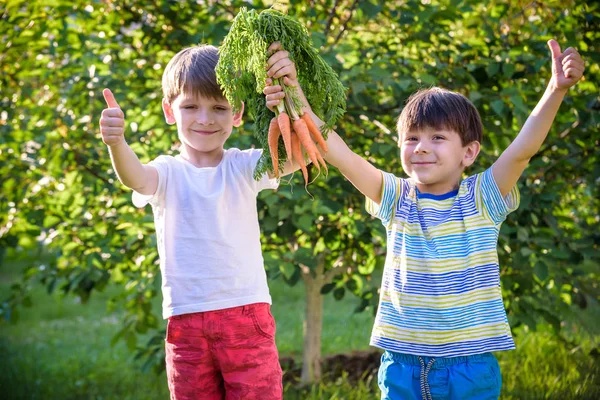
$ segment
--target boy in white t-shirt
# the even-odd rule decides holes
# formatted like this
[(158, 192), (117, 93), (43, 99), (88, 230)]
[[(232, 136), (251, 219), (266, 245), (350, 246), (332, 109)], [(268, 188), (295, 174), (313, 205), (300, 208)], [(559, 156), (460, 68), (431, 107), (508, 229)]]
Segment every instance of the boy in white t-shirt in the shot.
[[(261, 189), (276, 189), (279, 181), (266, 174), (258, 181), (253, 178), (253, 171), (263, 150), (223, 149), (234, 127), (241, 125), (243, 109), (236, 113), (224, 97), (216, 80), (215, 67), (218, 61), (218, 48), (202, 45), (184, 49), (172, 58), (163, 74), (163, 111), (168, 124), (176, 124), (181, 145), (180, 154), (174, 157), (162, 155), (144, 166), (124, 139), (124, 115), (110, 90), (105, 89), (103, 93), (108, 106), (102, 113), (100, 124), (103, 141), (108, 146), (114, 168), (121, 182), (133, 190), (133, 202), (138, 208), (150, 203), (153, 209), (162, 278), (163, 317), (168, 319), (166, 343), (166, 367), (171, 399), (282, 399), (282, 374), (275, 342), (275, 323), (270, 311), (270, 298), (261, 250), (256, 198)], [(295, 73), (295, 69), (288, 57), (280, 52), (277, 56), (278, 61), (269, 72), (271, 76), (280, 77)], [(282, 175), (292, 173), (298, 166), (286, 165)]]

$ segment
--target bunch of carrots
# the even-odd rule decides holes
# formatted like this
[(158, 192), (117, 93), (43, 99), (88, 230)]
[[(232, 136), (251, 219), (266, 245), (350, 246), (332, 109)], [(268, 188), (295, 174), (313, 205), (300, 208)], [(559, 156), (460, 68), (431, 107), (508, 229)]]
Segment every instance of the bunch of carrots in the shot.
[[(304, 153), (305, 151), (314, 166), (320, 171), (321, 165), (327, 170), (327, 166), (316, 144), (326, 153), (328, 150), (326, 142), (323, 136), (309, 114), (304, 112), (300, 115), (294, 111), (294, 107), (287, 101), (283, 103), (280, 103), (275, 112), (276, 116), (271, 119), (268, 132), (268, 143), (272, 161), (272, 165), (275, 176), (279, 178), (279, 163), (278, 154), (279, 142), (280, 136), (283, 141), (288, 162), (292, 163), (295, 162), (299, 165), (303, 175), (305, 183), (305, 188), (308, 183), (308, 173)], [(289, 115), (287, 109), (289, 109)]]
[[(219, 61), (216, 68), (217, 80), (234, 111), (240, 110), (243, 101), (254, 120), (254, 133), (264, 150), (254, 172), (255, 179), (259, 179), (270, 169), (277, 178), (286, 162), (294, 162), (300, 166), (307, 186), (308, 174), (304, 153), (320, 173), (322, 167), (327, 168), (321, 152), (327, 153), (326, 134), (344, 113), (346, 105), (346, 91), (336, 73), (319, 55), (305, 26), (290, 16), (271, 8), (260, 12), (242, 8), (235, 18), (232, 25), (219, 50)], [(319, 129), (309, 115), (303, 111), (303, 104), (295, 90), (274, 79), (273, 84), (282, 86), (286, 97), (273, 112), (266, 108), (263, 92), (266, 75), (267, 50), (271, 43), (279, 41), (296, 65), (299, 81), (313, 112), (326, 123)]]

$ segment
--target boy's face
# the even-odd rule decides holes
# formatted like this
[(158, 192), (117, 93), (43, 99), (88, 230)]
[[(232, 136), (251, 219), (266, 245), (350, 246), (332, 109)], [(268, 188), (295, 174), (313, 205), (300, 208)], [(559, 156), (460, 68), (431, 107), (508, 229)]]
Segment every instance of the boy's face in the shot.
[(475, 141), (463, 147), (459, 134), (452, 130), (438, 130), (428, 127), (424, 129), (412, 131), (403, 134), (400, 139), (401, 160), (404, 171), (417, 183), (417, 187), (421, 192), (435, 194), (444, 194), (456, 189), (459, 184), (464, 169), (472, 164), (479, 152), (479, 143)]
[(238, 127), (241, 123), (243, 112), (243, 105), (241, 111), (234, 114), (230, 105), (225, 98), (209, 98), (199, 95), (181, 94), (170, 104), (163, 100), (163, 109), (167, 123), (177, 125), (179, 138), (188, 153), (212, 153), (216, 151), (222, 151), (224, 143), (230, 135), (234, 126)]

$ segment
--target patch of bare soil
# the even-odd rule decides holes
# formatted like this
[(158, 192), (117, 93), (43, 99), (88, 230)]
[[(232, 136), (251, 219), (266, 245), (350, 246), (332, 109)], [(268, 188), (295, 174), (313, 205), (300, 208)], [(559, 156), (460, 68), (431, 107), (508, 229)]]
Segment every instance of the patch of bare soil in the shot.
[[(350, 382), (356, 382), (371, 374), (376, 374), (380, 364), (381, 352), (376, 350), (371, 350), (342, 354), (336, 354), (325, 357), (322, 361), (323, 380), (334, 380), (341, 376), (344, 371), (347, 373), (347, 377)], [(284, 386), (288, 383), (295, 383), (299, 382), (301, 374), (301, 363), (296, 363), (292, 357), (282, 357), (279, 361), (284, 372), (283, 381)]]

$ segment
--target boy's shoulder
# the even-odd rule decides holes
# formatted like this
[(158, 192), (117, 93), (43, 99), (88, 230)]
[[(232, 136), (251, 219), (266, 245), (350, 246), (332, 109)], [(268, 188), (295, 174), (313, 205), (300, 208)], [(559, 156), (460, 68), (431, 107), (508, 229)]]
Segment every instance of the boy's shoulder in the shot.
[[(243, 150), (238, 148), (229, 148), (224, 150), (223, 165), (227, 165), (245, 167), (255, 164), (262, 154), (262, 149), (258, 149), (252, 148)], [(188, 162), (178, 154), (174, 155), (162, 154), (151, 160), (148, 164), (160, 170), (163, 168), (172, 168), (176, 169), (185, 168), (188, 166)]]
[(470, 175), (463, 180), (460, 185), (461, 188), (467, 188), (472, 190), (477, 188), (479, 189), (483, 189), (482, 186), (484, 186), (484, 181), (494, 180), (491, 167), (484, 170), (474, 174)]
[(225, 150), (224, 160), (229, 164), (242, 165), (251, 165), (253, 166), (257, 163), (263, 152), (262, 149), (253, 148), (245, 149), (233, 148), (229, 148)]
[[(262, 153), (262, 149), (257, 149), (253, 148), (247, 149), (232, 148), (224, 149), (224, 159), (235, 162), (236, 161), (240, 161), (244, 159), (258, 158)], [(157, 156), (157, 157), (150, 161), (150, 164), (156, 163), (160, 163), (175, 164), (185, 163), (185, 160), (178, 154), (174, 155), (166, 154), (162, 154)]]
[(480, 177), (483, 172), (482, 172), (467, 176), (465, 179), (464, 178), (460, 184), (461, 189), (463, 187), (470, 188), (474, 187), (475, 183), (476, 183), (478, 178)]
[(255, 148), (243, 149), (233, 147), (225, 150), (226, 154), (230, 156), (237, 157), (251, 157), (254, 155), (258, 155), (262, 154), (262, 149)]
[(470, 198), (474, 200), (473, 196), (475, 196), (478, 191), (482, 190), (482, 186), (481, 182), (485, 175), (487, 171), (486, 170), (470, 175), (463, 179), (460, 184), (458, 190), (458, 197), (464, 199), (466, 197)]
[(151, 159), (150, 163), (161, 162), (165, 163), (172, 162), (175, 160), (176, 160), (177, 155), (163, 154), (161, 154), (157, 156), (152, 160)]

